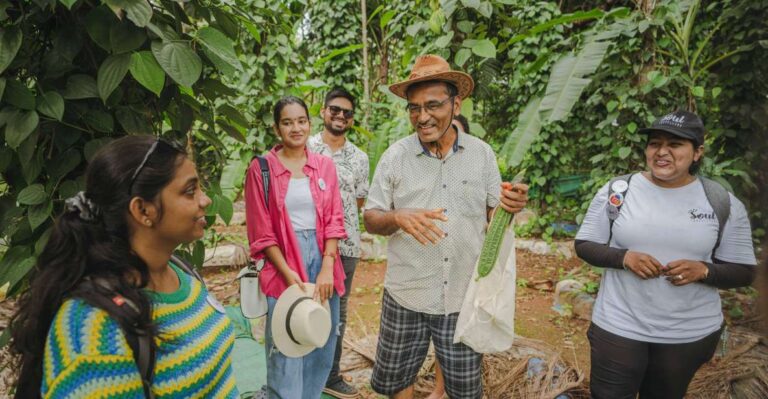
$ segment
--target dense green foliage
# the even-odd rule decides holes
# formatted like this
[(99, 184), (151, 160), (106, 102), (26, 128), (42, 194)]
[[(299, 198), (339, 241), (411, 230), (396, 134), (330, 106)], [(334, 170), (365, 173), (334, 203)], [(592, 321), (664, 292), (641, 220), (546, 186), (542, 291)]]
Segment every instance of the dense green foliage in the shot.
[[(768, 147), (768, 28), (766, 3), (752, 0), (582, 1), (470, 0), (359, 1), (171, 0), (0, 0), (0, 165), (0, 284), (17, 291), (45, 240), (54, 215), (62, 210), (63, 200), (83, 188), (82, 173), (95, 149), (121, 134), (149, 133), (183, 141), (194, 155), (215, 202), (208, 212), (229, 221), (250, 158), (274, 145), (271, 107), (284, 94), (304, 96), (316, 117), (324, 93), (336, 84), (348, 88), (359, 98), (353, 142), (368, 150), (372, 171), (386, 146), (412, 132), (402, 100), (389, 94), (385, 86), (405, 78), (416, 56), (431, 52), (444, 56), (454, 67), (469, 72), (478, 83), (472, 97), (463, 102), (462, 111), (470, 120), (472, 133), (484, 138), (497, 150), (503, 175), (507, 178), (524, 169), (539, 216), (518, 233), (557, 235), (553, 222), (578, 222), (595, 190), (612, 176), (643, 168), (643, 140), (636, 130), (675, 108), (695, 108), (709, 129), (704, 173), (727, 183), (748, 205), (757, 237), (763, 236), (768, 216), (761, 208), (758, 189), (767, 183)], [(202, 243), (187, 250), (199, 264), (202, 260)], [(315, 117), (315, 132), (322, 127)], [(362, 80), (367, 75), (368, 94)], [(361, 38), (365, 24), (367, 41)]]

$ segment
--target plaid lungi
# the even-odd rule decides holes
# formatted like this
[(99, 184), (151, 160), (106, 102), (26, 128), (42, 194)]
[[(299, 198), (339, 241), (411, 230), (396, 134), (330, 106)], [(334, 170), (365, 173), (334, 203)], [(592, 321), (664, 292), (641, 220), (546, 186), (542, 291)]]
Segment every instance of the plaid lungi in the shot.
[(392, 395), (401, 391), (414, 383), (418, 372), (425, 359), (431, 338), (435, 351), (444, 375), (446, 392), (451, 399), (473, 399), (482, 397), (482, 384), (481, 373), (482, 355), (462, 343), (454, 344), (453, 338), (459, 313), (444, 315), (435, 315), (411, 311), (399, 305), (385, 290), (383, 295), (379, 338), (371, 382), (372, 389), (381, 394)]

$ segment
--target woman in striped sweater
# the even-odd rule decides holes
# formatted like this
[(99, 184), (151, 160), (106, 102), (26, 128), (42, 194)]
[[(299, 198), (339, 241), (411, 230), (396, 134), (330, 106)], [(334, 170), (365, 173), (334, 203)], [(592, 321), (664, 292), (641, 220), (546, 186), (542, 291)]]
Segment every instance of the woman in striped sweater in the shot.
[[(20, 373), (15, 394), (17, 398), (237, 398), (230, 358), (234, 337), (232, 327), (222, 308), (200, 282), (171, 261), (172, 253), (179, 244), (191, 242), (204, 236), (205, 208), (212, 202), (201, 190), (195, 166), (181, 149), (152, 136), (129, 136), (110, 142), (92, 159), (86, 171), (86, 190), (66, 201), (65, 211), (57, 220), (47, 244), (39, 257), (30, 288), (21, 298), (18, 312), (12, 320), (12, 348), (18, 357)], [(147, 340), (154, 349), (154, 376), (143, 380), (128, 341), (143, 331), (148, 332), (153, 339)], [(117, 307), (92, 305), (104, 299), (103, 287)], [(128, 317), (127, 308), (136, 309), (135, 317)]]

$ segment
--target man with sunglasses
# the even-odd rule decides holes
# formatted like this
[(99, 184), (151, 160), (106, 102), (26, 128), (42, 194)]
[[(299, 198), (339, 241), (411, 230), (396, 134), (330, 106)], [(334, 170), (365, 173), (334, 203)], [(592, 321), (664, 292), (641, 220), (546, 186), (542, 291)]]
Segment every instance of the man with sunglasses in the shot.
[(346, 382), (340, 374), (339, 364), (346, 323), (348, 299), (356, 266), (360, 258), (359, 210), (363, 205), (368, 192), (369, 160), (366, 154), (347, 139), (346, 134), (353, 125), (355, 104), (354, 97), (343, 88), (335, 88), (327, 93), (321, 113), (324, 129), (321, 133), (313, 136), (308, 140), (308, 148), (312, 151), (332, 158), (336, 166), (345, 216), (344, 220), (348, 238), (340, 241), (339, 246), (342, 262), (346, 276), (345, 281), (346, 294), (340, 298), (340, 325), (333, 365), (324, 392), (335, 397), (343, 399), (358, 397), (358, 390)]
[(504, 190), (493, 150), (487, 143), (463, 132), (452, 120), (459, 113), (462, 100), (471, 94), (475, 82), (466, 73), (451, 70), (449, 64), (437, 55), (425, 55), (417, 59), (408, 80), (390, 86), (390, 91), (407, 100), (406, 108), (415, 133), (391, 145), (382, 156), (376, 169), (364, 213), (365, 227), (370, 233), (390, 236), (378, 345), (370, 386), (377, 392), (396, 398), (412, 398), (414, 382), (432, 340), (445, 380), (445, 388), (450, 398), (482, 398), (481, 374), (482, 356), (464, 344), (453, 342), (458, 317), (485, 235), (485, 228), (492, 209), (498, 205), (515, 214), (526, 205), (528, 186), (516, 183), (511, 190)]

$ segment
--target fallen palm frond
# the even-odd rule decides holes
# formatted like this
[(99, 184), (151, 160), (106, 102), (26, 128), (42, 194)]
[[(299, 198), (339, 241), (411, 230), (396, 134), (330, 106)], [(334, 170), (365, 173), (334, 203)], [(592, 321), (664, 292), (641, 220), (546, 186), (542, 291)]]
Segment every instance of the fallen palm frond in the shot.
[(731, 331), (724, 348), (722, 349), (723, 342), (718, 348), (719, 352), (715, 358), (700, 369), (689, 386), (686, 398), (728, 399), (732, 398), (749, 399), (762, 399), (768, 397), (768, 343), (756, 331), (735, 327)]

